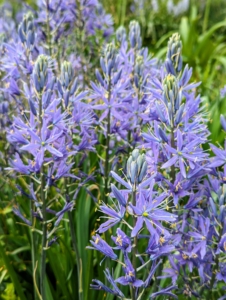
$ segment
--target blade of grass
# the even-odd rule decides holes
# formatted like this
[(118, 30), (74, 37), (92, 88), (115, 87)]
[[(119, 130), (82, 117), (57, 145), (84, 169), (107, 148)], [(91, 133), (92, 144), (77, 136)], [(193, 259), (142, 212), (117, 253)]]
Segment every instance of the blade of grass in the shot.
[(24, 294), (23, 290), (21, 286), (21, 284), (13, 267), (11, 263), (11, 261), (0, 243), (0, 255), (2, 258), (6, 268), (8, 271), (8, 272), (13, 284), (14, 284), (15, 290), (20, 298), (20, 300), (27, 300), (27, 299)]

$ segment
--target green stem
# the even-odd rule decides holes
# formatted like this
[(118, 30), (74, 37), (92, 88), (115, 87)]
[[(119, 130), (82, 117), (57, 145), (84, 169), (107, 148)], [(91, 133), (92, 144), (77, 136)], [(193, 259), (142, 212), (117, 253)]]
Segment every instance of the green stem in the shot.
[[(78, 280), (79, 292), (78, 290), (79, 296), (79, 300), (83, 300), (83, 292), (82, 273), (82, 261), (80, 257), (78, 248), (76, 240), (75, 228), (73, 222), (72, 212), (70, 211), (68, 211), (69, 223), (70, 230), (72, 241), (73, 250), (74, 250), (76, 258), (77, 266), (77, 272)], [(65, 189), (66, 195), (70, 195), (69, 194), (67, 183), (67, 178), (65, 178), (64, 181), (65, 185)]]
[(125, 22), (126, 11), (127, 5), (127, 0), (121, 0), (121, 3), (120, 8), (121, 6), (120, 13), (121, 11), (120, 25), (123, 26)]
[[(170, 174), (172, 182), (173, 184), (175, 181), (176, 174), (175, 171), (175, 167), (173, 164), (170, 169)], [(174, 126), (172, 126), (171, 129), (171, 147), (175, 149), (176, 148), (175, 144), (174, 133)]]
[(50, 27), (49, 12), (49, 0), (46, 0), (46, 14), (47, 20), (46, 18), (47, 32), (47, 45), (48, 43), (49, 53), (51, 57), (52, 55), (52, 44), (51, 40)]
[[(216, 255), (215, 263), (215, 267), (212, 273), (212, 277), (210, 281), (210, 297), (211, 295), (213, 300), (214, 298), (214, 296), (213, 289), (216, 278), (216, 274), (219, 268), (219, 262), (218, 255)], [(221, 239), (223, 232), (223, 227), (221, 227), (219, 231), (219, 236)]]
[(109, 110), (107, 120), (107, 132), (106, 143), (106, 147), (105, 164), (105, 170), (104, 175), (105, 183), (104, 194), (105, 203), (107, 203), (108, 186), (108, 181), (109, 165), (109, 154), (110, 138), (110, 108)]
[[(40, 179), (41, 185), (40, 190), (42, 206), (42, 215), (43, 219), (42, 224), (42, 241), (41, 256), (40, 277), (40, 289), (42, 297), (43, 300), (46, 300), (45, 291), (45, 284), (46, 264), (46, 252), (47, 234), (46, 213), (46, 209), (45, 188), (44, 167), (42, 164), (40, 172)], [(42, 106), (42, 93), (40, 93), (39, 100), (39, 132), (41, 135), (41, 132), (43, 124), (43, 120), (42, 113), (43, 115)]]
[[(31, 219), (32, 227), (30, 231), (31, 245), (31, 251), (32, 265), (32, 269), (33, 279), (34, 287), (37, 282), (37, 278), (35, 274), (36, 261), (35, 244), (35, 231), (34, 233), (33, 229), (35, 226), (34, 218), (32, 213), (33, 209), (33, 203), (34, 202), (30, 201), (30, 205)], [(38, 298), (38, 296), (35, 287), (34, 289), (34, 300), (37, 300)]]
[[(107, 203), (108, 185), (109, 166), (109, 158), (110, 138), (110, 123), (111, 111), (109, 107), (109, 109), (107, 119), (107, 126), (106, 147), (105, 160), (104, 177), (105, 182), (104, 195), (104, 202)], [(108, 103), (110, 103), (111, 93), (111, 76), (109, 75), (108, 93)]]
[[(137, 236), (135, 236), (134, 239), (134, 249), (132, 257), (132, 261), (133, 267), (135, 271), (135, 277), (136, 275), (136, 261), (137, 245)], [(136, 206), (136, 189), (135, 187), (132, 193), (132, 202), (133, 206)], [(137, 225), (136, 224), (136, 218), (137, 217), (133, 216), (133, 226)]]
[[(135, 274), (134, 274), (136, 278), (136, 262), (137, 246), (137, 234), (134, 238), (134, 246), (132, 256), (132, 263), (134, 270)], [(134, 185), (132, 195), (132, 203), (134, 207), (136, 204), (136, 185)], [(136, 300), (135, 294), (135, 290), (132, 286), (131, 290), (131, 294), (132, 300)], [(136, 218), (137, 217), (133, 216), (133, 226), (137, 225), (136, 224)]]
[(41, 192), (42, 210), (42, 214), (43, 218), (42, 225), (42, 240), (41, 259), (41, 279), (40, 277), (41, 291), (42, 299), (45, 300), (46, 300), (45, 293), (45, 286), (44, 281), (45, 283), (46, 267), (46, 251), (47, 233), (46, 214), (46, 202), (44, 190), (45, 190), (45, 180), (43, 172), (43, 165), (41, 168)]
[(85, 75), (85, 71), (84, 69), (85, 65), (85, 61), (84, 57), (85, 53), (84, 42), (84, 29), (82, 17), (82, 11), (81, 4), (79, 0), (75, 0), (78, 13), (77, 19), (78, 21), (77, 25), (78, 27), (78, 34), (77, 32), (76, 36), (80, 37), (79, 42), (77, 42), (75, 43), (80, 45), (79, 54), (80, 52), (81, 66), (81, 70), (83, 79), (83, 83), (82, 87), (84, 90), (86, 81)]
[(82, 275), (82, 261), (80, 257), (77, 245), (76, 239), (75, 232), (73, 224), (73, 221), (72, 214), (69, 210), (68, 214), (69, 218), (69, 224), (72, 240), (73, 249), (74, 249), (76, 257), (77, 265), (77, 272), (79, 288), (79, 300), (83, 300), (83, 292)]
[(202, 31), (203, 33), (207, 30), (208, 22), (209, 15), (210, 11), (211, 0), (207, 0), (207, 1), (205, 9), (204, 18)]
[(135, 290), (131, 285), (130, 288), (131, 300), (136, 300), (135, 294)]

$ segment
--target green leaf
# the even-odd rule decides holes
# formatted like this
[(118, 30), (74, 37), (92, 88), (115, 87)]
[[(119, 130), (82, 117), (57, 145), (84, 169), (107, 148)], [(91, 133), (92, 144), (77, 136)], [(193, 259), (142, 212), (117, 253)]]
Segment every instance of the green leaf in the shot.
[(14, 286), (16, 293), (19, 295), (20, 299), (21, 300), (27, 300), (25, 296), (20, 282), (18, 278), (18, 276), (14, 270), (13, 265), (12, 267), (11, 261), (0, 243), (0, 255), (5, 265), (5, 267), (8, 271), (10, 277)]

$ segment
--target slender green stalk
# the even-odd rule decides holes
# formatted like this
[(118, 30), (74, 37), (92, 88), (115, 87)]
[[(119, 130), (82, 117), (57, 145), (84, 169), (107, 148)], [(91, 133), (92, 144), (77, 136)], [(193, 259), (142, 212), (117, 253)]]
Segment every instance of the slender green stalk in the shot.
[(120, 4), (121, 9), (120, 10), (121, 14), (120, 14), (121, 16), (120, 21), (120, 25), (124, 25), (125, 21), (126, 13), (127, 4), (127, 0), (121, 0), (121, 6)]
[[(173, 183), (175, 182), (176, 174), (175, 170), (175, 166), (173, 164), (170, 169), (170, 174), (172, 182)], [(176, 145), (175, 147), (174, 131), (174, 126), (172, 126), (171, 129), (171, 147), (175, 149)], [(173, 122), (174, 124), (174, 121)]]
[(202, 30), (203, 34), (207, 29), (208, 23), (209, 14), (210, 12), (211, 0), (207, 0), (205, 8), (204, 18)]
[[(105, 160), (104, 177), (105, 182), (104, 195), (104, 199), (105, 203), (107, 203), (108, 185), (109, 166), (109, 158), (110, 138), (110, 123), (111, 111), (109, 107), (109, 109), (107, 119), (107, 125), (106, 148)], [(110, 103), (111, 93), (111, 75), (109, 75), (108, 93), (108, 103)]]
[[(46, 300), (45, 291), (45, 284), (46, 264), (46, 252), (47, 234), (46, 213), (45, 184), (44, 171), (44, 167), (42, 164), (40, 172), (40, 179), (41, 185), (40, 190), (42, 206), (42, 215), (43, 219), (42, 224), (42, 236), (41, 255), (40, 276), (40, 289), (42, 297), (43, 300)], [(39, 98), (39, 131), (41, 134), (42, 125), (43, 127), (42, 108), (42, 93), (40, 93)]]
[[(30, 201), (30, 215), (32, 227), (30, 231), (31, 247), (31, 253), (32, 265), (32, 269), (34, 288), (34, 300), (35, 300), (39, 299), (37, 293), (35, 286), (37, 286), (37, 278), (35, 270), (36, 266), (36, 253), (35, 249), (36, 249), (35, 243), (36, 237), (35, 231), (33, 230), (35, 227), (35, 219), (32, 213), (33, 211), (34, 205), (33, 201)], [(26, 56), (28, 62), (29, 60), (30, 50), (28, 49), (26, 49)], [(29, 84), (30, 81), (30, 78), (27, 74), (26, 79), (26, 80)], [(31, 179), (29, 176), (28, 182), (31, 183)], [(30, 154), (28, 158), (32, 159)], [(29, 87), (30, 89), (30, 84)]]
[(69, 218), (69, 224), (71, 235), (73, 248), (75, 252), (77, 264), (77, 272), (79, 288), (79, 300), (83, 300), (83, 292), (82, 275), (82, 261), (80, 257), (77, 245), (75, 233), (73, 221), (72, 214), (69, 210), (68, 214)]
[[(106, 146), (105, 158), (104, 177), (104, 202), (107, 203), (108, 201), (108, 190), (109, 192), (108, 185), (109, 167), (109, 161), (110, 155), (109, 157), (110, 143), (110, 123), (111, 111), (109, 107), (109, 109), (107, 119), (107, 130), (106, 143), (105, 148)], [(111, 74), (109, 75), (108, 94), (108, 103), (110, 103), (111, 93)], [(105, 237), (106, 241), (109, 241), (110, 239), (110, 235), (108, 231), (105, 232)], [(109, 268), (110, 268), (110, 264), (109, 260), (106, 260), (106, 267)]]
[(43, 218), (42, 227), (42, 240), (41, 259), (41, 276), (40, 280), (41, 288), (41, 293), (43, 300), (46, 300), (45, 293), (45, 286), (44, 281), (45, 283), (46, 267), (46, 252), (47, 234), (46, 214), (46, 202), (44, 188), (45, 190), (45, 180), (43, 172), (43, 166), (41, 169), (41, 191), (42, 209), (42, 214)]
[[(213, 300), (214, 298), (214, 293), (213, 291), (214, 285), (216, 278), (216, 274), (219, 269), (219, 259), (217, 254), (216, 256), (215, 263), (215, 267), (213, 267), (212, 276), (211, 280), (210, 281), (210, 295), (212, 298)], [(221, 227), (219, 231), (219, 236), (221, 239), (223, 232), (223, 227)]]
[(130, 288), (131, 300), (136, 300), (135, 294), (135, 290), (131, 285)]
[(111, 113), (109, 108), (109, 110), (107, 120), (107, 132), (106, 143), (106, 147), (105, 164), (105, 169), (104, 173), (105, 185), (104, 192), (105, 203), (107, 202), (108, 186), (108, 181), (109, 165), (109, 153), (110, 137), (110, 117)]
[[(70, 211), (68, 211), (69, 223), (70, 230), (72, 241), (73, 250), (74, 250), (76, 258), (77, 268), (78, 283), (79, 289), (79, 300), (83, 300), (83, 292), (82, 273), (82, 261), (80, 257), (76, 239), (75, 228), (74, 226), (72, 212)], [(70, 195), (69, 194), (67, 183), (67, 178), (64, 178), (65, 189), (66, 195)]]
[[(30, 207), (31, 217), (31, 221), (32, 227), (30, 231), (31, 245), (31, 249), (32, 267), (32, 274), (34, 274), (35, 274), (36, 260), (35, 243), (35, 232), (33, 231), (33, 227), (35, 227), (35, 221), (32, 213), (33, 209), (33, 203), (34, 202), (30, 201)], [(38, 296), (35, 287), (34, 289), (34, 300), (37, 300), (38, 298)], [(37, 282), (36, 274), (33, 277), (33, 279), (34, 287)]]
[[(136, 274), (136, 260), (137, 244), (137, 236), (135, 236), (134, 239), (134, 249), (132, 257), (132, 261), (133, 267), (135, 271)], [(136, 187), (135, 187), (132, 193), (132, 202), (133, 206), (136, 206)], [(133, 225), (135, 228), (136, 222), (136, 218), (134, 215), (133, 220)]]
[[(136, 277), (136, 262), (137, 246), (137, 236), (135, 236), (134, 239), (134, 247), (132, 255), (132, 264), (134, 269), (135, 275)], [(136, 185), (134, 185), (132, 195), (132, 203), (134, 207), (136, 204)], [(135, 294), (135, 290), (132, 286), (131, 289), (131, 296), (132, 300), (136, 300)], [(137, 225), (136, 224), (136, 218), (134, 215), (133, 220), (133, 226)]]
[(81, 70), (83, 79), (83, 83), (82, 87), (84, 90), (86, 81), (85, 75), (85, 71), (84, 69), (85, 65), (84, 52), (85, 54), (84, 39), (84, 27), (82, 17), (82, 9), (81, 5), (80, 0), (75, 0), (77, 11), (78, 12), (77, 17), (78, 22), (77, 24), (78, 28), (78, 32), (77, 32), (76, 36), (80, 37), (79, 41), (76, 41), (76, 45), (77, 43), (80, 47), (79, 51), (81, 60)]
[(52, 55), (52, 44), (51, 37), (50, 26), (49, 11), (49, 0), (46, 0), (46, 16), (47, 20), (46, 18), (47, 36), (47, 42), (49, 50), (49, 53), (51, 57)]

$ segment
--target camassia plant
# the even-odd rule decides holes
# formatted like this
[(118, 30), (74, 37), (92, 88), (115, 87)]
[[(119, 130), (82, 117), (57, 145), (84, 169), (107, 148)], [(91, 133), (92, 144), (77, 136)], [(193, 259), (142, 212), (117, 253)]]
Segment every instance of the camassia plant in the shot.
[[(8, 184), (18, 192), (9, 194), (11, 198), (4, 207), (2, 214), (10, 214), (10, 222), (3, 221), (3, 234), (0, 240), (0, 261), (3, 265), (3, 274), (0, 278), (4, 298), (11, 281), (14, 287), (14, 295), (22, 299), (48, 300), (55, 299), (127, 299), (135, 300), (152, 299), (225, 299), (226, 267), (225, 255), (226, 249), (226, 150), (210, 143), (208, 153), (209, 133), (207, 126), (208, 115), (196, 90), (198, 83), (190, 83), (192, 69), (182, 63), (182, 44), (179, 34), (175, 33), (169, 40), (166, 59), (163, 63), (151, 57), (147, 48), (143, 48), (140, 27), (137, 21), (130, 22), (128, 35), (124, 27), (118, 28), (114, 38), (111, 17), (106, 15), (99, 1), (56, 1), (37, 1), (38, 11), (28, 8), (18, 25), (8, 26), (6, 18), (1, 45), (0, 130), (1, 186)], [(29, 262), (26, 268), (26, 276), (21, 276), (20, 262)], [(226, 119), (222, 114), (220, 122), (226, 132)], [(23, 241), (18, 239), (19, 231)]]
[[(187, 65), (183, 70), (182, 55), (182, 43), (178, 34), (174, 34), (169, 41), (165, 66), (161, 67), (159, 75), (150, 78), (146, 85), (148, 102), (146, 110), (149, 119), (142, 133), (143, 139), (138, 146), (144, 153), (140, 153), (139, 149), (135, 149), (127, 161), (126, 167), (121, 176), (112, 170), (111, 177), (120, 185), (121, 190), (112, 183), (110, 196), (112, 200), (102, 204), (99, 209), (107, 219), (97, 230), (97, 234), (92, 237), (90, 248), (100, 251), (106, 259), (114, 261), (121, 265), (122, 275), (116, 277), (112, 269), (106, 268), (104, 272), (106, 279), (104, 283), (97, 279), (93, 280), (91, 287), (98, 290), (103, 290), (122, 299), (150, 299), (166, 296), (177, 299), (181, 294), (185, 298), (193, 297), (203, 299), (210, 295), (214, 300), (217, 295), (224, 295), (224, 288), (220, 291), (221, 282), (226, 282), (225, 271), (225, 254), (226, 250), (225, 235), (225, 174), (215, 169), (225, 164), (225, 151), (211, 145), (212, 150), (217, 157), (210, 158), (208, 154), (202, 147), (208, 140), (209, 133), (206, 124), (207, 116), (201, 105), (200, 96), (195, 96), (195, 88), (198, 84), (189, 83), (192, 71)], [(101, 234), (107, 231), (111, 231), (111, 241), (105, 241)], [(223, 115), (221, 124), (226, 128)]]

